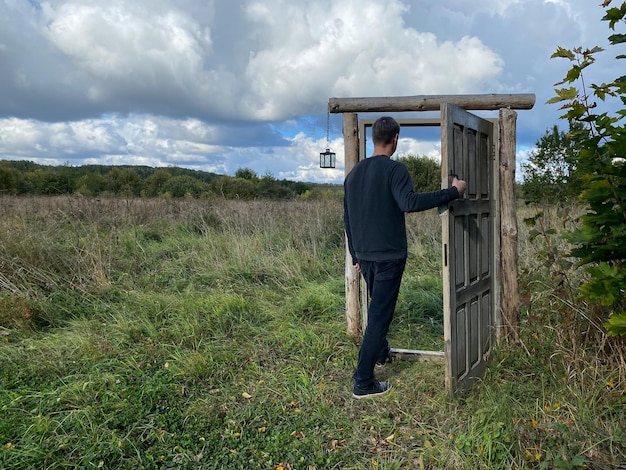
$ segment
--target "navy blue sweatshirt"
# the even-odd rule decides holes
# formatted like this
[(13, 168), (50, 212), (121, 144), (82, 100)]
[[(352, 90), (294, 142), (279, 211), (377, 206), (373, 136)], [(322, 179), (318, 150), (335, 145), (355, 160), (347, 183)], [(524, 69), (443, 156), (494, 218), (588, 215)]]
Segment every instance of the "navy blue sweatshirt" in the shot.
[(413, 183), (405, 165), (384, 155), (378, 155), (363, 160), (357, 164), (347, 176), (344, 182), (344, 223), (347, 236), (349, 249), (354, 265), (360, 260), (378, 261), (407, 258), (407, 243), (405, 219), (405, 213), (423, 211), (445, 204), (459, 197), (457, 187), (431, 192), (419, 193), (413, 192)]

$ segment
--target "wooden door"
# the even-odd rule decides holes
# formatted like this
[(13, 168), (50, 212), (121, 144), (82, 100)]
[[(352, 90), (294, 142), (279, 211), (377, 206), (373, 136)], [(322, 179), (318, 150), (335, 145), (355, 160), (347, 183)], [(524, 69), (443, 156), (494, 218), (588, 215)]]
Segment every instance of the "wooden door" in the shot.
[(495, 155), (494, 124), (453, 105), (441, 104), (442, 146), (442, 187), (449, 187), (452, 173), (467, 181), (468, 187), (464, 197), (450, 203), (446, 211), (442, 213), (444, 324), (444, 348), (446, 364), (446, 389), (453, 396), (470, 387), (473, 382), (483, 374), (495, 331), (494, 303), (495, 298), (494, 251), (494, 161)]

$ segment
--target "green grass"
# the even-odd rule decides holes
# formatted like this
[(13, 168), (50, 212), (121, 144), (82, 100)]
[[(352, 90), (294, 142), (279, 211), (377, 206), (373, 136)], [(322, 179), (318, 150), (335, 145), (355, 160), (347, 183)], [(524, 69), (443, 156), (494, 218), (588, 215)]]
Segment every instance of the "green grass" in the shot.
[[(521, 243), (522, 289), (533, 294), (531, 308), (525, 307), (522, 346), (499, 345), (481, 382), (467, 396), (451, 401), (444, 390), (444, 364), (395, 361), (380, 374), (395, 387), (384, 399), (364, 402), (351, 399), (351, 378), (359, 351), (346, 332), (344, 304), (344, 254), (340, 201), (253, 202), (42, 198), (10, 201), (0, 212), (0, 468), (286, 469), (527, 468), (617, 468), (626, 462), (625, 373), (621, 343), (603, 338), (601, 348), (575, 337), (582, 323), (566, 297), (554, 294), (542, 254), (547, 250), (537, 244)], [(396, 347), (436, 350), (442, 349), (440, 223), (435, 213), (409, 217), (410, 257), (390, 338)]]

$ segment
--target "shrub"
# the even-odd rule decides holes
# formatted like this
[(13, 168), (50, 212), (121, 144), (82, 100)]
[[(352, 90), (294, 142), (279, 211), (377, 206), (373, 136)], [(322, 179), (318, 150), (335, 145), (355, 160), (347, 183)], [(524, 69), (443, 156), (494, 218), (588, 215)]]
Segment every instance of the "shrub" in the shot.
[[(605, 313), (606, 325), (609, 334), (622, 334), (626, 332), (626, 168), (625, 158), (626, 153), (626, 127), (622, 120), (626, 113), (626, 74), (609, 83), (593, 84), (586, 88), (582, 71), (595, 63), (595, 56), (604, 50), (598, 47), (590, 49), (577, 48), (570, 50), (559, 47), (552, 57), (569, 59), (572, 65), (566, 76), (558, 85), (580, 83), (581, 88), (571, 87), (555, 88), (556, 95), (548, 103), (564, 103), (561, 108), (567, 112), (561, 117), (582, 124), (582, 129), (574, 136), (579, 146), (578, 168), (581, 176), (583, 190), (579, 198), (589, 209), (582, 217), (582, 225), (567, 234), (567, 239), (575, 245), (572, 253), (586, 269), (590, 276), (589, 280), (581, 286), (580, 293), (582, 298), (602, 307)], [(611, 31), (618, 24), (625, 26), (626, 1), (618, 8), (607, 8), (611, 1), (602, 4), (607, 9), (602, 21), (608, 21)], [(616, 102), (618, 110), (615, 115), (597, 111), (597, 104), (595, 100)], [(626, 43), (626, 34), (614, 34), (609, 37), (609, 42), (613, 45)], [(626, 55), (617, 55), (616, 60), (625, 59)]]

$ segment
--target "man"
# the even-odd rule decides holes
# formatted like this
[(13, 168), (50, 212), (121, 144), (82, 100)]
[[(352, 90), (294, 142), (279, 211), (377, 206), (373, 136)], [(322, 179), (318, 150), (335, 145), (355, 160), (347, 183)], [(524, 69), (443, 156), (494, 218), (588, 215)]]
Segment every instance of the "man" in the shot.
[(347, 176), (344, 183), (344, 221), (353, 267), (362, 274), (366, 282), (370, 300), (367, 325), (359, 351), (358, 362), (354, 376), (353, 396), (357, 399), (383, 395), (392, 387), (388, 382), (375, 380), (374, 369), (376, 364), (385, 364), (389, 358), (390, 346), (386, 337), (392, 320), (407, 256), (407, 245), (405, 213), (421, 211), (437, 207), (462, 196), (466, 188), (466, 182), (454, 178), (451, 188), (433, 192), (417, 193), (413, 192), (413, 183), (406, 167), (401, 163), (390, 159), (397, 149), (400, 127), (392, 117), (380, 117), (372, 126), (372, 139), (374, 147), (372, 156), (358, 163)]

